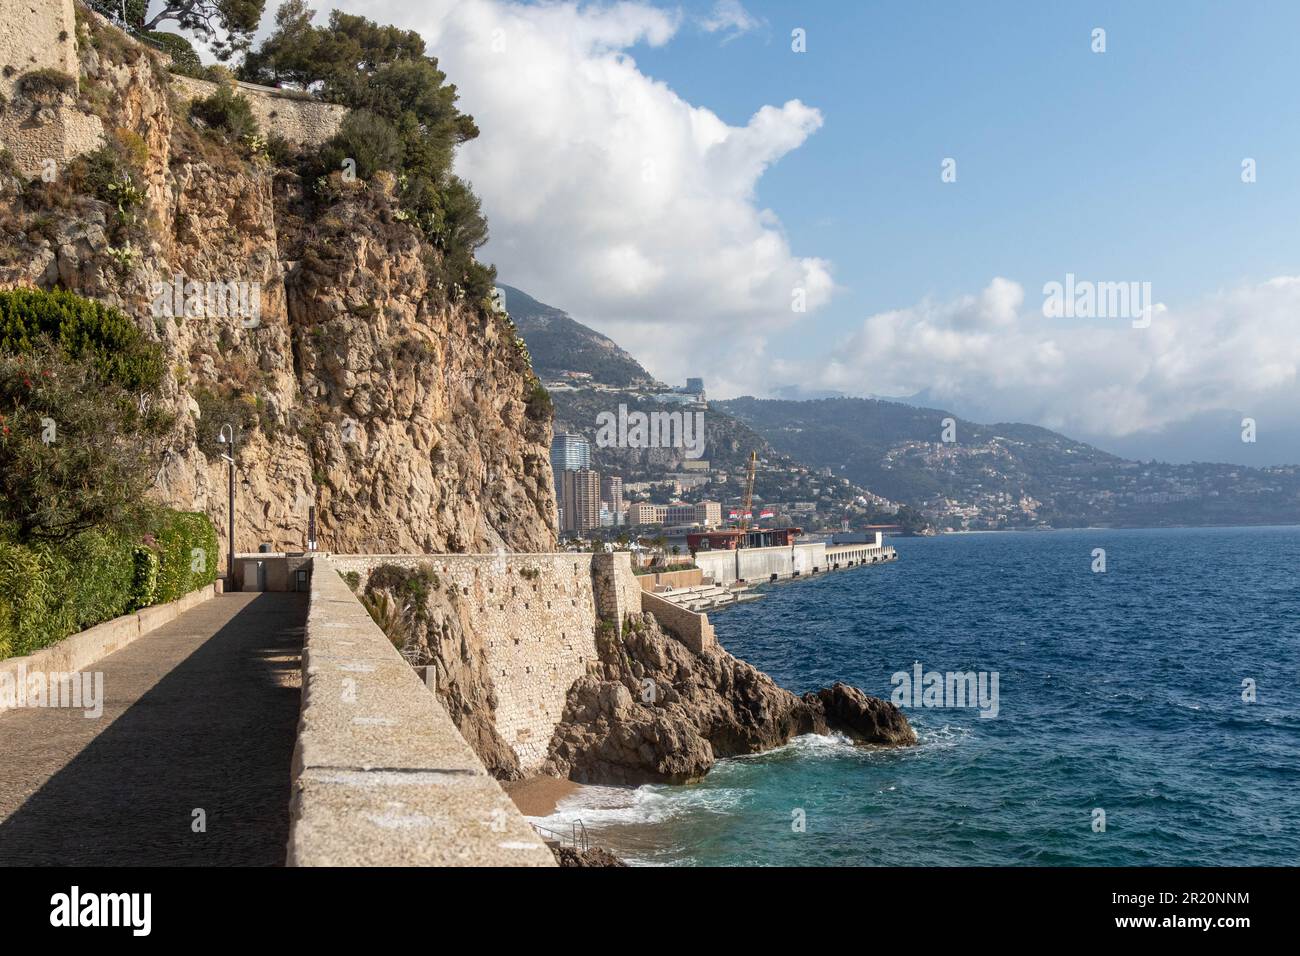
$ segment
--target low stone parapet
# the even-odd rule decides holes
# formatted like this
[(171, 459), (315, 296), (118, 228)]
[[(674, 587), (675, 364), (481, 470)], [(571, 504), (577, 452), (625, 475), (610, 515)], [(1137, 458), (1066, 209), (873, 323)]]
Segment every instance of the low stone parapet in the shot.
[(456, 728), (443, 707), (374, 622), (327, 557), (314, 558), (303, 658), (302, 707), (293, 761), (290, 831), (287, 864), (297, 866), (392, 866), (397, 865), (554, 866), (554, 858)]

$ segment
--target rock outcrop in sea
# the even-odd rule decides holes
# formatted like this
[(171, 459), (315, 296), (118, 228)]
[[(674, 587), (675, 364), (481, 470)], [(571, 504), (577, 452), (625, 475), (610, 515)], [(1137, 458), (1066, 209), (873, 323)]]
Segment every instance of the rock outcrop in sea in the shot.
[(683, 783), (701, 779), (719, 758), (759, 752), (780, 746), (799, 734), (839, 732), (867, 745), (902, 746), (916, 743), (916, 734), (898, 707), (842, 683), (800, 697), (776, 685), (769, 676), (717, 646), (697, 655), (666, 632), (650, 613), (629, 616), (620, 639), (612, 627), (603, 627), (596, 640), (601, 662), (570, 688), (563, 721), (553, 733), (546, 772), (579, 782), (632, 785), (647, 783)]

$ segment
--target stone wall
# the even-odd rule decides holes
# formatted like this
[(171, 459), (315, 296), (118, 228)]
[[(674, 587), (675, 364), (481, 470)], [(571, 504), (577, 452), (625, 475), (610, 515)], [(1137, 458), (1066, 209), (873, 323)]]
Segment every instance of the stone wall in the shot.
[[(251, 109), (263, 133), (276, 133), (295, 145), (320, 145), (336, 134), (347, 111), (346, 107), (291, 95), (273, 88), (242, 82), (237, 84), (239, 90), (249, 101)], [(173, 89), (182, 102), (210, 96), (219, 86), (214, 82), (174, 74), (171, 81)]]
[(444, 587), (456, 587), (468, 610), (476, 642), (484, 649), (497, 695), (496, 730), (518, 756), (521, 768), (530, 773), (544, 761), (551, 736), (562, 715), (569, 687), (596, 662), (595, 630), (601, 617), (622, 621), (625, 614), (641, 611), (641, 590), (631, 572), (628, 554), (598, 555), (563, 553), (549, 554), (332, 555), (330, 565), (343, 574), (357, 572), (362, 590), (373, 568), (386, 563), (412, 569), (430, 564)]
[(78, 75), (73, 0), (3, 0), (0, 10), (0, 66), (13, 68), (0, 73), (0, 92), (7, 98), (12, 98), (16, 82), (22, 73), (44, 68), (56, 69), (74, 78)]
[(303, 656), (302, 707), (291, 773), (290, 831), (287, 864), (293, 866), (392, 866), (396, 865), (553, 866), (555, 860), (459, 732), (437, 698), (431, 694), (340, 578), (328, 558), (317, 557), (314, 566)]
[(76, 80), (80, 72), (77, 53), (75, 17), (72, 0), (4, 0), (0, 10), (0, 116), (0, 146), (9, 151), (23, 175), (34, 176), (61, 169), (68, 160), (103, 144), (103, 125), (99, 118), (77, 108), (75, 94), (57, 95), (38, 103), (18, 95), (23, 74), (42, 69), (54, 69)]
[(644, 590), (653, 591), (658, 587), (676, 588), (695, 587), (703, 584), (704, 573), (699, 567), (694, 569), (638, 575), (638, 582)]
[(642, 594), (642, 609), (651, 613), (663, 628), (697, 655), (718, 648), (713, 625), (709, 622), (706, 614), (695, 612), (668, 601), (650, 592)]

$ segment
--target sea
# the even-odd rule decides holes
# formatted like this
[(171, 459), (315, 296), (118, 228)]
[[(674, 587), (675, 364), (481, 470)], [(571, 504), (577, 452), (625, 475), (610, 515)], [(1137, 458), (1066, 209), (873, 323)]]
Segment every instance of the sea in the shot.
[[(1300, 527), (1250, 528), (1013, 532), (892, 539), (899, 561), (762, 587), (762, 599), (710, 615), (722, 645), (797, 694), (843, 680), (884, 699), (907, 690), (904, 710), (919, 736), (919, 746), (892, 750), (857, 746), (842, 737), (804, 736), (768, 753), (721, 759), (702, 782), (686, 786), (582, 787), (539, 823), (568, 834), (579, 820), (589, 839), (633, 864), (687, 866), (1300, 865)], [(947, 673), (985, 675), (985, 703), (948, 691)], [(930, 698), (906, 688), (900, 675), (916, 676), (917, 668), (942, 679)]]

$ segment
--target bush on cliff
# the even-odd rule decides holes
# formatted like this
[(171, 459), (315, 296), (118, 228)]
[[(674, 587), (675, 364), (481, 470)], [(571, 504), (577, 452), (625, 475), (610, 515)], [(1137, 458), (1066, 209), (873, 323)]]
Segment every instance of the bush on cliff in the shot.
[(57, 345), (69, 358), (90, 360), (101, 380), (137, 392), (152, 392), (160, 386), (164, 369), (162, 350), (155, 344), (147, 341), (131, 319), (111, 306), (62, 290), (14, 289), (0, 292), (0, 353), (30, 352), (43, 343)]
[(363, 179), (382, 169), (397, 174), (402, 218), (418, 227), (440, 253), (430, 265), (454, 297), (468, 295), (473, 302), (490, 292), (496, 273), (474, 260), (474, 254), (487, 240), (488, 230), (476, 196), (451, 170), (455, 147), (479, 135), (474, 120), (456, 108), (457, 91), (426, 50), (420, 34), (334, 10), (326, 27), (312, 25), (314, 13), (303, 0), (289, 0), (277, 10), (275, 31), (258, 50), (248, 53), (240, 72), (241, 79), (270, 85), (289, 84), (318, 91), (324, 100), (345, 105), (356, 113), (304, 170), (311, 179), (324, 180), (347, 160), (355, 161), (357, 174)]
[(156, 402), (162, 374), (161, 352), (122, 313), (66, 292), (0, 291), (0, 535), (23, 543), (63, 541), (93, 528), (130, 528), (139, 524), (145, 511), (144, 494), (152, 482), (160, 444), (172, 421)]
[(229, 85), (222, 84), (209, 96), (192, 100), (189, 105), (190, 116), (199, 120), (209, 130), (230, 143), (243, 143), (258, 135), (258, 126), (248, 99)]

